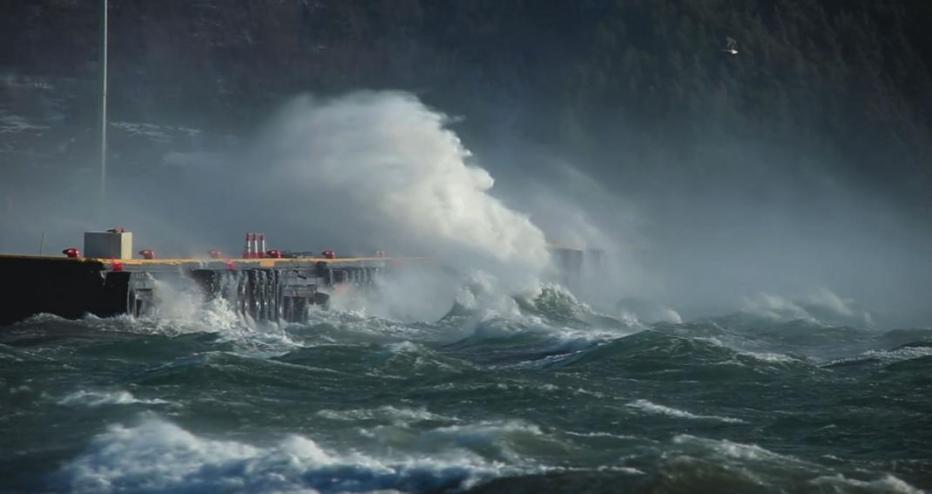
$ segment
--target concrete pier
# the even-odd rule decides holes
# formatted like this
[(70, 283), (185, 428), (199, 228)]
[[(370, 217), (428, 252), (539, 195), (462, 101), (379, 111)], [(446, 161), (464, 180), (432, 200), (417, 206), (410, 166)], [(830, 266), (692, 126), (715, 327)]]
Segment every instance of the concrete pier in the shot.
[(256, 320), (285, 321), (302, 321), (309, 305), (326, 305), (331, 291), (339, 285), (350, 285), (364, 289), (373, 285), (375, 279), (383, 273), (414, 259), (376, 257), (368, 258), (326, 258), (322, 257), (217, 259), (111, 259), (0, 255), (0, 277), (9, 290), (0, 308), (0, 325), (8, 325), (39, 313), (48, 313), (74, 319), (90, 313), (104, 318), (124, 313), (140, 317), (153, 310), (160, 281), (192, 279), (208, 299), (219, 297), (226, 299), (241, 313)]

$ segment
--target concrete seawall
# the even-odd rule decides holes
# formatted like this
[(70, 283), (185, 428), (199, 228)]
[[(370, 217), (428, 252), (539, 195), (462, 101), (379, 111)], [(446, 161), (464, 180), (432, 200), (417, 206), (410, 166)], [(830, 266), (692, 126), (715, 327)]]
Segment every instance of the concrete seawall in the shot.
[(371, 286), (377, 276), (412, 259), (366, 258), (205, 259), (167, 259), (163, 260), (72, 258), (26, 256), (0, 256), (0, 277), (9, 289), (0, 311), (0, 325), (8, 325), (40, 313), (48, 313), (74, 319), (90, 313), (105, 318), (123, 313), (138, 316), (148, 313), (153, 307), (159, 280), (186, 278), (194, 280), (208, 298), (222, 297), (230, 301), (242, 313), (258, 320), (302, 321), (308, 305), (325, 305), (329, 298), (329, 291), (339, 285)]

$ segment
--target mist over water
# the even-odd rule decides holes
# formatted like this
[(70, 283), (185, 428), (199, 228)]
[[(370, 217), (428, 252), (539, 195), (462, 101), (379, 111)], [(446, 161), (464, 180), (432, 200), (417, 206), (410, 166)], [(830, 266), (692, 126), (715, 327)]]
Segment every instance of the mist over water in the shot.
[[(829, 171), (834, 166), (844, 166), (827, 158), (821, 163), (798, 163), (752, 138), (737, 142), (731, 137), (709, 136), (706, 145), (738, 148), (739, 152), (709, 152), (710, 156), (661, 157), (620, 155), (595, 163), (533, 159), (516, 171), (491, 165), (493, 172), (502, 172), (503, 193), (555, 237), (582, 238), (581, 244), (604, 246), (617, 267), (611, 270), (616, 298), (637, 297), (672, 305), (694, 317), (742, 308), (744, 299), (768, 293), (795, 300), (806, 299), (814, 292), (828, 290), (855, 301), (874, 316), (874, 324), (887, 328), (905, 325), (926, 325), (932, 316), (925, 295), (932, 287), (932, 264), (925, 248), (931, 241), (928, 218), (909, 215), (891, 199), (849, 181), (848, 177)], [(578, 226), (572, 233), (560, 232), (563, 225)]]
[[(117, 178), (106, 220), (137, 231), (137, 246), (194, 256), (216, 246), (236, 254), (243, 231), (264, 231), (274, 248), (316, 251), (334, 247), (340, 255), (372, 255), (376, 250), (423, 259), (380, 280), (374, 293), (336, 293), (328, 310), (312, 308), (305, 324), (264, 324), (243, 318), (224, 300), (206, 300), (191, 282), (159, 282), (154, 315), (70, 321), (43, 314), (0, 330), (0, 423), (9, 440), (0, 449), (0, 490), (64, 492), (645, 492), (919, 492), (932, 486), (929, 457), (932, 338), (924, 292), (928, 263), (918, 243), (927, 235), (872, 201), (861, 202), (845, 187), (816, 188), (817, 201), (848, 212), (822, 215), (787, 207), (797, 196), (775, 198), (769, 210), (739, 211), (733, 191), (748, 171), (679, 182), (662, 170), (608, 183), (570, 162), (542, 159), (535, 173), (494, 173), (498, 158), (473, 157), (454, 131), (457, 122), (404, 91), (369, 91), (328, 98), (302, 96), (289, 101), (253, 135), (214, 154), (176, 152), (145, 176)], [(557, 283), (547, 244), (604, 251), (604, 264), (587, 268), (574, 291)], [(34, 213), (72, 234), (88, 220), (57, 205)], [(765, 163), (755, 163), (752, 172), (771, 179), (777, 197), (801, 184)], [(684, 182), (710, 189), (686, 196)], [(54, 179), (43, 193), (58, 190)]]
[[(599, 159), (552, 156), (508, 133), (501, 137), (507, 152), (485, 142), (463, 143), (457, 135), (458, 120), (402, 91), (362, 91), (331, 97), (297, 96), (257, 122), (256, 131), (194, 150), (172, 149), (162, 154), (160, 163), (142, 166), (113, 158), (107, 211), (96, 220), (96, 178), (91, 168), (77, 168), (64, 174), (11, 176), (30, 196), (16, 197), (14, 213), (2, 216), (4, 230), (18, 233), (0, 238), (0, 248), (35, 254), (43, 234), (46, 254), (80, 244), (81, 232), (119, 225), (134, 231), (137, 248), (152, 248), (162, 256), (200, 256), (213, 247), (235, 255), (246, 231), (265, 231), (271, 247), (307, 251), (334, 249), (341, 255), (370, 255), (379, 249), (398, 256), (424, 256), (465, 273), (482, 270), (504, 280), (512, 291), (534, 290), (541, 279), (552, 279), (546, 244), (604, 251), (603, 262), (575, 291), (579, 297), (612, 313), (621, 299), (640, 299), (695, 318), (742, 309), (747, 299), (769, 294), (797, 302), (823, 290), (851, 300), (870, 316), (869, 327), (926, 326), (932, 318), (925, 294), (932, 288), (932, 261), (924, 249), (932, 240), (927, 224), (900, 211), (890, 200), (819, 167), (794, 162), (784, 151), (770, 149), (755, 140), (710, 135), (702, 155), (689, 157), (624, 154)], [(144, 133), (184, 133), (175, 128), (120, 125)], [(470, 147), (485, 150), (473, 157)], [(456, 286), (444, 290), (446, 300)]]

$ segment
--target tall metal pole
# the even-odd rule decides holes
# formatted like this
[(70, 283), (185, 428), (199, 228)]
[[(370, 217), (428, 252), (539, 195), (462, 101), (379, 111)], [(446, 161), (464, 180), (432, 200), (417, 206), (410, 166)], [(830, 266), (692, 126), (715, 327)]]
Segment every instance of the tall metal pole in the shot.
[(101, 56), (101, 106), (100, 139), (100, 162), (99, 205), (98, 220), (102, 222), (104, 213), (106, 209), (107, 197), (107, 181), (106, 177), (107, 171), (107, 107), (108, 97), (107, 93), (108, 79), (108, 0), (101, 0)]

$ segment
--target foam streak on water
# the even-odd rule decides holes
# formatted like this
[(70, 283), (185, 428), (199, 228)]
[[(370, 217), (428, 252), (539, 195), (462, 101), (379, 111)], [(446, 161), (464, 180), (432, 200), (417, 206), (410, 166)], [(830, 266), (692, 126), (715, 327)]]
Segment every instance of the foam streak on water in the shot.
[(629, 407), (635, 408), (643, 411), (649, 413), (664, 415), (679, 418), (698, 420), (713, 420), (728, 423), (744, 423), (740, 419), (710, 415), (700, 415), (670, 407), (659, 405), (648, 400), (641, 399), (628, 404)]

